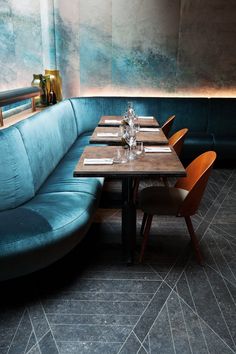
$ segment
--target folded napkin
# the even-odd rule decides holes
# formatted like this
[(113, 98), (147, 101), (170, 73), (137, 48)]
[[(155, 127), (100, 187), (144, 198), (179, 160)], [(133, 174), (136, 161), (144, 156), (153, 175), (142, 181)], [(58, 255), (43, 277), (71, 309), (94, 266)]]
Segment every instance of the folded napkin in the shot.
[(105, 120), (105, 123), (111, 123), (115, 124), (116, 123), (120, 124), (121, 122), (121, 120)]
[(153, 119), (155, 118), (152, 116), (138, 116), (138, 119), (150, 119), (148, 120)]
[(169, 152), (168, 153), (172, 151), (170, 147), (166, 146), (168, 147), (152, 146), (154, 147), (149, 146), (151, 147), (146, 146), (144, 149), (145, 152), (147, 153), (151, 152), (150, 153), (154, 152), (152, 153), (158, 152), (165, 153)]
[(111, 158), (85, 158), (84, 161), (84, 165), (94, 165), (113, 164), (113, 159)]
[(158, 128), (145, 128), (147, 127), (142, 128), (140, 127), (139, 131), (142, 132), (157, 132), (161, 130)]
[(118, 131), (117, 133), (107, 132), (109, 133), (97, 133), (97, 136), (100, 137), (118, 137), (119, 133), (118, 135)]

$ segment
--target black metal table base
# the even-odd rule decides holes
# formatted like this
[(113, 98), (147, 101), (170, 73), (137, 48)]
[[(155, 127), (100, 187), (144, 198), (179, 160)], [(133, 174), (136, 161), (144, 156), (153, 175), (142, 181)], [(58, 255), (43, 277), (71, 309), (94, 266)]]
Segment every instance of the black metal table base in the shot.
[(123, 201), (122, 212), (122, 239), (123, 253), (124, 259), (127, 265), (131, 265), (134, 261), (135, 248), (136, 244), (136, 209), (134, 201), (133, 192), (133, 177), (127, 177), (122, 179), (122, 197)]

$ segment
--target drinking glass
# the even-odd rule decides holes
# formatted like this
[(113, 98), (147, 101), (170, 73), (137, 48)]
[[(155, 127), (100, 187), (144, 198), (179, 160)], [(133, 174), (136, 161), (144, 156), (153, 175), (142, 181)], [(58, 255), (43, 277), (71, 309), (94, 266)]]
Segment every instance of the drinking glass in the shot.
[(143, 142), (141, 141), (137, 141), (136, 144), (136, 155), (140, 155), (139, 156), (143, 154)]
[(129, 154), (128, 159), (130, 160), (134, 160), (136, 158), (136, 154), (132, 151), (136, 144), (136, 132), (134, 128), (129, 126), (127, 126), (125, 130), (124, 138), (127, 143), (129, 146)]

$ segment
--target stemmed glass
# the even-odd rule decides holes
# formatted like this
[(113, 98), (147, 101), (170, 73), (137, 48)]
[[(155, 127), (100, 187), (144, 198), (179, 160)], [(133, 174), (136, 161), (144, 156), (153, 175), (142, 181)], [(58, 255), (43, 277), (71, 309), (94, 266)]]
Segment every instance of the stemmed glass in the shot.
[(134, 160), (136, 158), (136, 154), (132, 151), (133, 147), (135, 147), (136, 143), (136, 132), (134, 128), (135, 127), (127, 126), (125, 130), (124, 137), (125, 140), (129, 146), (129, 152), (128, 159), (130, 160)]

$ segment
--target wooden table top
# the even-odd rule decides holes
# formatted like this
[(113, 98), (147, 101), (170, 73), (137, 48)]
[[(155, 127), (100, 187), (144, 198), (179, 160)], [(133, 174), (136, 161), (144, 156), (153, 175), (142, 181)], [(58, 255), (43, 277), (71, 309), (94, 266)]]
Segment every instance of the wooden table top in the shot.
[[(112, 115), (114, 116), (102, 116), (98, 124), (98, 126), (118, 126), (120, 125), (122, 120), (123, 120), (123, 116), (116, 116)], [(138, 119), (138, 123), (139, 123), (141, 127), (159, 127), (159, 124), (156, 118), (154, 116), (153, 119)], [(109, 121), (114, 121), (113, 123), (109, 122), (105, 122), (108, 120)]]
[(171, 147), (172, 152), (164, 153), (145, 153), (136, 159), (123, 164), (114, 163), (110, 165), (84, 165), (84, 158), (115, 158), (118, 148), (121, 152), (125, 150), (119, 146), (87, 146), (84, 151), (73, 173), (74, 177), (132, 177), (139, 176), (139, 177), (162, 176), (183, 176), (187, 175), (183, 166), (175, 152)]
[[(96, 127), (90, 139), (90, 143), (102, 143), (112, 145), (121, 145), (120, 127)], [(160, 131), (150, 132), (138, 132), (136, 135), (136, 140), (144, 142), (147, 145), (157, 145), (168, 144), (168, 140), (165, 135), (159, 127)], [(110, 133), (114, 133), (119, 135), (114, 137), (112, 136), (99, 136), (97, 135), (102, 133), (108, 134)]]

